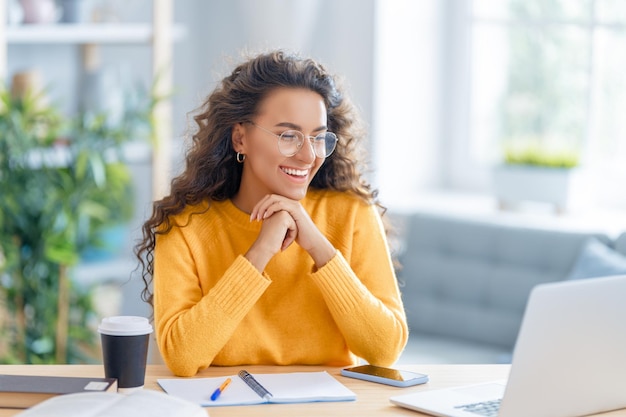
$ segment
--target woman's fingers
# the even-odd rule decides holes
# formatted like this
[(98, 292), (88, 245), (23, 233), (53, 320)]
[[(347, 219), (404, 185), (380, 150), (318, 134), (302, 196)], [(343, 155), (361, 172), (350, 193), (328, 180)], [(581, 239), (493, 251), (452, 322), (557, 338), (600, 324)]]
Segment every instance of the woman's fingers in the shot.
[(297, 235), (297, 229), (294, 221), (291, 227), (287, 229), (287, 232), (283, 241), (283, 243), (281, 247), (281, 251), (283, 251), (287, 249), (296, 239)]
[(258, 221), (266, 219), (278, 211), (287, 211), (293, 216), (295, 216), (297, 208), (299, 207), (299, 203), (282, 196), (270, 194), (263, 198), (256, 204), (251, 213), (250, 220), (253, 221)]
[(263, 219), (266, 208), (268, 201), (272, 198), (273, 194), (269, 194), (265, 196), (254, 206), (254, 207), (250, 215), (250, 221), (258, 221)]

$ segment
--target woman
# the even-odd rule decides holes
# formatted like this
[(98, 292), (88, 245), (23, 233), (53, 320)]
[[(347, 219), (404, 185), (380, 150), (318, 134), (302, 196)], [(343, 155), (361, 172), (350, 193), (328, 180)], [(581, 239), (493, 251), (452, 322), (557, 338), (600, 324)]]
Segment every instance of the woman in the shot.
[(207, 99), (195, 119), (198, 128), (186, 158), (186, 170), (172, 182), (170, 195), (155, 203), (152, 217), (143, 226), (144, 238), (136, 250), (143, 267), (144, 298), (153, 304), (158, 347), (166, 364), (178, 376), (191, 376), (210, 365), (291, 364), (342, 366), (354, 364), (361, 358), (373, 364), (390, 365), (396, 360), (407, 340), (406, 320), (374, 192), (358, 172), (356, 152), (363, 139), (357, 130), (353, 109), (324, 68), (315, 62), (279, 51), (258, 56), (238, 66)]

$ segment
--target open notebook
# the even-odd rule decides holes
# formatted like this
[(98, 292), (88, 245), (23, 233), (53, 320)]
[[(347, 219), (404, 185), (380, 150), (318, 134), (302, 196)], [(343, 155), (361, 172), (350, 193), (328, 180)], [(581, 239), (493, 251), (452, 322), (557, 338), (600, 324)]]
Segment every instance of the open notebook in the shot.
[[(205, 406), (247, 405), (269, 403), (290, 403), (332, 401), (351, 401), (356, 399), (356, 395), (327, 372), (304, 372), (269, 374), (253, 374), (248, 378), (244, 375), (205, 378), (169, 379), (158, 379), (158, 384), (169, 394)], [(220, 395), (215, 401), (211, 400), (212, 393), (223, 384), (227, 378), (231, 378), (231, 383)]]
[(494, 416), (503, 417), (569, 417), (587, 415), (626, 407), (626, 276), (618, 276), (537, 285), (531, 293), (515, 348), (510, 374), (507, 381), (441, 389), (427, 390), (391, 397), (390, 401), (397, 405), (437, 416), (456, 417)]

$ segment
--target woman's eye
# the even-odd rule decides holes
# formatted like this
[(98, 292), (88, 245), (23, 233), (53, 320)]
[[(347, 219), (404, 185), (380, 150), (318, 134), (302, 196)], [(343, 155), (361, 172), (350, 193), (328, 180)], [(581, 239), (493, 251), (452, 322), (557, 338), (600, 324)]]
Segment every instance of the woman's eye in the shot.
[(283, 133), (281, 136), (283, 140), (288, 141), (297, 141), (297, 135), (292, 133)]

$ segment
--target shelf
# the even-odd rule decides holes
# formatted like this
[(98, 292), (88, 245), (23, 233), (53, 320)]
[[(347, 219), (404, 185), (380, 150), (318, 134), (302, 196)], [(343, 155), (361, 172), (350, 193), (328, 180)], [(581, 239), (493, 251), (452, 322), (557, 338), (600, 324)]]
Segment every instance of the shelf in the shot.
[[(123, 24), (48, 24), (8, 26), (6, 30), (8, 44), (88, 44), (92, 43), (105, 44), (140, 44), (151, 42), (153, 38), (152, 24), (131, 24), (125, 23)], [(185, 36), (184, 27), (173, 25), (172, 36), (174, 40), (180, 39)]]
[[(31, 151), (28, 155), (27, 161), (28, 165), (31, 169), (37, 169), (44, 166), (51, 168), (68, 166), (71, 156), (67, 147), (61, 146), (54, 146)], [(123, 161), (130, 164), (137, 164), (149, 162), (152, 151), (150, 144), (138, 141), (131, 141), (122, 145), (122, 153)], [(112, 149), (107, 157), (113, 161), (117, 158)]]

